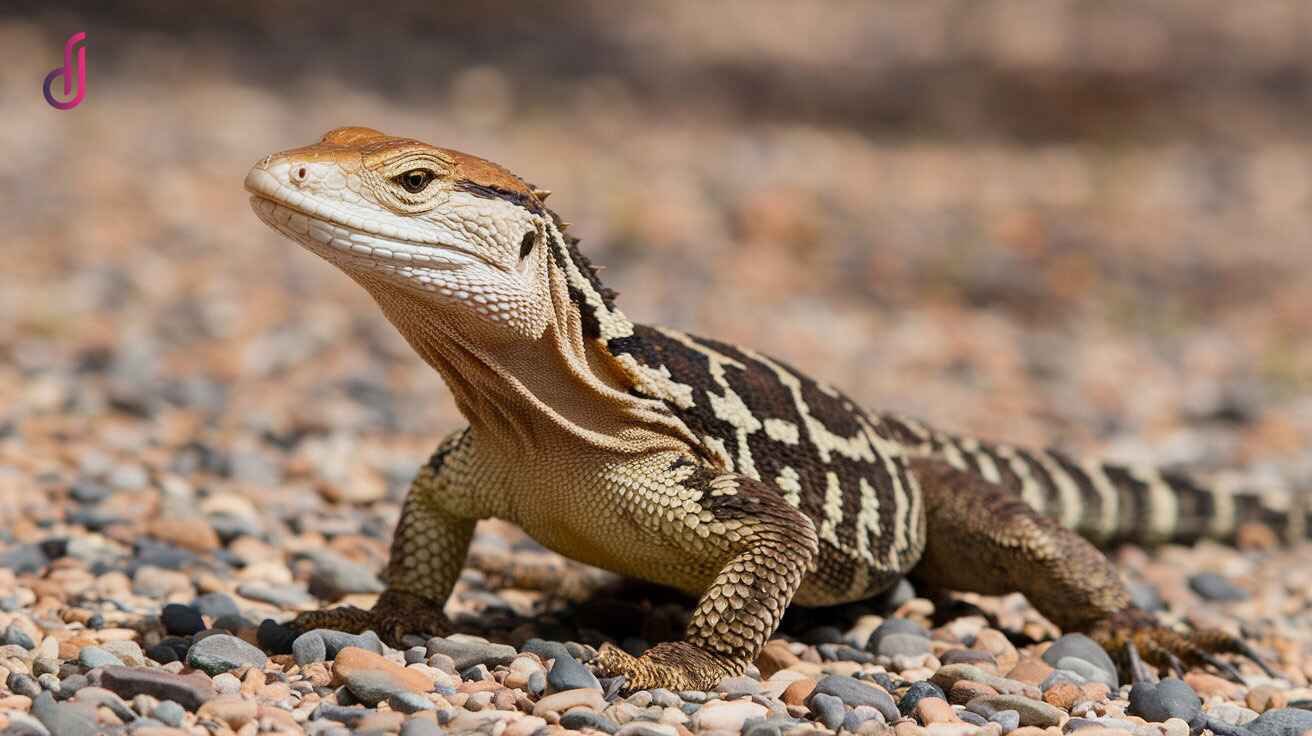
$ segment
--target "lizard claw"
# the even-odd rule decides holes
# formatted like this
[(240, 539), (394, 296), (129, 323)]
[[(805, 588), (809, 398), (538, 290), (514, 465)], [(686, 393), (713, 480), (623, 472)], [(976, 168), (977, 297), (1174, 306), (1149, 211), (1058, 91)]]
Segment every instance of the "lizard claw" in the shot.
[(1146, 664), (1161, 669), (1166, 669), (1181, 677), (1189, 667), (1211, 666), (1228, 679), (1243, 684), (1242, 674), (1234, 665), (1215, 655), (1234, 654), (1251, 660), (1269, 676), (1278, 676), (1246, 642), (1223, 631), (1215, 629), (1204, 629), (1183, 633), (1162, 625), (1151, 615), (1139, 609), (1127, 608), (1104, 621), (1091, 632), (1091, 637), (1113, 656), (1123, 655), (1122, 661), (1134, 682), (1146, 679)]
[(639, 657), (635, 657), (609, 643), (603, 645), (593, 663), (602, 675), (613, 677), (620, 676), (626, 678), (622, 687), (624, 692), (661, 688), (676, 691), (694, 690), (703, 691), (715, 688), (721, 679), (734, 673), (734, 669), (720, 659), (686, 642), (668, 642), (654, 646)]
[(375, 631), (384, 642), (395, 647), (401, 646), (401, 639), (407, 635), (444, 636), (452, 632), (452, 627), (439, 604), (414, 594), (389, 590), (382, 594), (372, 609), (366, 610), (352, 606), (346, 606), (301, 613), (287, 625), (300, 633), (321, 628), (356, 634), (369, 630)]

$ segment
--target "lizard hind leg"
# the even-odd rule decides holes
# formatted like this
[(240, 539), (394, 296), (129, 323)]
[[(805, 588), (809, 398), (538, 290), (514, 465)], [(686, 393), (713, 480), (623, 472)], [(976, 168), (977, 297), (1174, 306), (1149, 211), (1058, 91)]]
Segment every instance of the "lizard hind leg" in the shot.
[(727, 474), (711, 479), (700, 504), (703, 511), (710, 511), (710, 521), (698, 521), (716, 530), (704, 535), (681, 523), (686, 538), (670, 538), (696, 556), (709, 558), (718, 571), (695, 607), (683, 641), (661, 643), (636, 658), (611, 645), (604, 646), (594, 662), (603, 674), (626, 677), (624, 688), (630, 691), (661, 687), (672, 690), (708, 690), (725, 677), (742, 674), (777, 627), (784, 612), (816, 556), (818, 541), (811, 521), (782, 500), (782, 495), (760, 482)]
[(1234, 679), (1238, 675), (1232, 666), (1216, 657), (1220, 654), (1237, 654), (1255, 660), (1264, 670), (1268, 669), (1245, 642), (1222, 632), (1207, 629), (1184, 634), (1161, 624), (1153, 615), (1131, 606), (1129, 595), (1116, 569), (1099, 550), (1076, 533), (1037, 513), (1011, 492), (980, 477), (935, 460), (915, 460), (912, 466), (924, 495), (927, 518), (927, 548), (911, 577), (933, 588), (999, 595), (1019, 591), (1045, 616), (1064, 631), (1086, 632), (1137, 678), (1131, 663), (1137, 654), (1144, 662), (1164, 670), (1211, 666)]

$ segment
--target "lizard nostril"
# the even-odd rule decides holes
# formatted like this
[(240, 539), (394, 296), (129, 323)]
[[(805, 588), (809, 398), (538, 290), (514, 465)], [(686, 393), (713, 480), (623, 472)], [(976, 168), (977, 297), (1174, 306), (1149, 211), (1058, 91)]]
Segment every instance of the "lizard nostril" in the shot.
[(293, 177), (294, 183), (304, 183), (307, 178), (307, 169), (303, 166), (294, 171)]

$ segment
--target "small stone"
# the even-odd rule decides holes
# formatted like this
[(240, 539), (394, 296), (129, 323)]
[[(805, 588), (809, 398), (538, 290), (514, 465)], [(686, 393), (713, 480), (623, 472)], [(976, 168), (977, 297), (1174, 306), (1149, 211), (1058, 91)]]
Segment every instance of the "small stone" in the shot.
[(611, 734), (615, 733), (619, 728), (618, 724), (602, 715), (584, 708), (576, 708), (562, 715), (559, 722), (561, 727), (572, 730), (580, 730), (588, 728)]
[(107, 651), (99, 647), (93, 646), (86, 646), (81, 648), (78, 656), (79, 664), (88, 669), (93, 669), (98, 667), (119, 666), (123, 666), (124, 662), (114, 655)]
[(1003, 733), (1008, 733), (1014, 731), (1020, 727), (1020, 715), (1018, 711), (1011, 709), (1006, 709), (994, 712), (988, 719), (988, 720), (1001, 726)]
[(557, 657), (547, 676), (548, 692), (557, 692), (582, 688), (601, 688), (599, 681), (588, 669), (572, 657)]
[(399, 692), (389, 696), (387, 700), (388, 704), (393, 710), (403, 713), (410, 714), (421, 711), (436, 710), (436, 705), (422, 694), (411, 692)]
[(400, 730), (400, 736), (444, 736), (445, 732), (438, 726), (436, 722), (427, 718), (409, 718), (402, 726)]
[(1036, 726), (1042, 728), (1058, 725), (1065, 715), (1062, 711), (1048, 704), (1018, 695), (998, 695), (980, 697), (967, 704), (967, 709), (989, 719), (994, 713), (1003, 710), (1015, 710), (1019, 715), (1021, 724), (1025, 726)]
[(742, 730), (743, 723), (749, 718), (765, 718), (770, 711), (764, 706), (749, 700), (738, 700), (734, 701), (712, 701), (701, 708), (694, 717), (694, 722), (698, 729), (737, 732)]
[(333, 667), (334, 678), (345, 682), (351, 693), (363, 703), (373, 706), (394, 694), (405, 692), (426, 693), (433, 689), (434, 682), (422, 672), (396, 664), (379, 655), (357, 647), (347, 647), (337, 654)]
[(831, 730), (837, 730), (843, 723), (846, 713), (845, 706), (840, 698), (823, 693), (816, 693), (809, 699), (808, 708), (817, 720)]
[(1083, 659), (1068, 656), (1061, 658), (1058, 662), (1058, 671), (1076, 674), (1083, 680), (1076, 684), (1083, 684), (1090, 681), (1102, 683), (1110, 689), (1119, 688), (1119, 680), (1115, 674), (1104, 670)]
[(138, 643), (130, 639), (106, 640), (100, 647), (129, 666), (142, 666), (146, 664), (145, 655)]
[(295, 638), (292, 644), (291, 648), (294, 659), (301, 666), (317, 662), (327, 661), (327, 648), (323, 636), (317, 631), (310, 631)]
[(1191, 732), (1191, 728), (1189, 724), (1181, 719), (1177, 718), (1169, 718), (1163, 724), (1164, 736), (1188, 736)]
[(817, 682), (815, 693), (836, 696), (847, 706), (869, 705), (880, 711), (890, 723), (900, 716), (896, 705), (889, 694), (881, 688), (848, 676), (830, 675)]
[(803, 706), (816, 687), (816, 681), (810, 678), (802, 677), (790, 683), (785, 689), (781, 696), (784, 703), (791, 706)]
[(1052, 666), (1040, 659), (1026, 659), (1021, 661), (1006, 674), (1008, 678), (1032, 685), (1038, 685), (1046, 680), (1054, 670)]
[[(931, 634), (923, 627), (911, 620), (896, 618), (889, 618), (880, 624), (874, 631), (866, 642), (865, 649), (871, 653), (880, 654), (880, 646), (884, 638), (891, 635), (909, 635), (928, 640)], [(826, 643), (838, 643), (842, 638), (838, 638)]]
[(86, 708), (57, 703), (52, 693), (44, 692), (32, 700), (31, 714), (45, 726), (53, 736), (94, 736), (102, 732), (96, 721), (94, 708)]
[(911, 715), (920, 699), (927, 697), (932, 697), (946, 700), (947, 696), (939, 686), (929, 681), (918, 681), (912, 683), (897, 704), (897, 708), (902, 715)]
[(581, 688), (557, 692), (542, 698), (533, 706), (533, 715), (541, 717), (550, 712), (563, 713), (573, 708), (582, 706), (594, 711), (601, 711), (606, 707), (606, 703), (602, 696), (601, 690), (592, 688)]
[(235, 730), (256, 719), (258, 715), (259, 704), (253, 700), (245, 700), (238, 696), (223, 696), (210, 701), (201, 706), (197, 713), (198, 718), (222, 721)]
[(990, 628), (979, 631), (973, 644), (972, 649), (986, 652), (991, 655), (996, 662), (997, 668), (1001, 671), (1007, 671), (1014, 667), (1019, 660), (1019, 655), (1015, 647), (1000, 630)]
[(1191, 724), (1195, 722), (1201, 712), (1201, 700), (1191, 687), (1183, 681), (1175, 678), (1167, 678), (1157, 683), (1141, 682), (1135, 684), (1130, 691), (1127, 713), (1139, 716), (1150, 722), (1162, 722), (1174, 716)]
[(1212, 572), (1203, 572), (1191, 576), (1188, 581), (1189, 588), (1206, 601), (1231, 602), (1247, 600), (1249, 596), (1248, 592), (1236, 586), (1224, 577)]
[(176, 727), (181, 727), (187, 711), (178, 703), (174, 701), (165, 699), (159, 702), (150, 712), (150, 716), (160, 721), (169, 726)]
[(198, 640), (188, 652), (187, 661), (189, 666), (213, 675), (248, 666), (262, 668), (268, 659), (264, 652), (238, 637), (226, 634), (217, 634)]
[(8, 625), (5, 630), (3, 640), (3, 644), (17, 646), (29, 651), (36, 649), (36, 644), (30, 636), (15, 622)]
[(571, 656), (565, 645), (556, 641), (549, 641), (538, 638), (532, 638), (525, 642), (520, 648), (522, 652), (535, 654), (544, 660), (551, 659), (556, 659), (563, 656)]
[(1242, 686), (1206, 672), (1194, 671), (1186, 674), (1184, 680), (1199, 696), (1204, 698), (1216, 695), (1221, 696), (1228, 700), (1240, 700), (1244, 694)]
[(1253, 688), (1246, 694), (1245, 701), (1249, 708), (1259, 713), (1269, 710), (1283, 708), (1288, 705), (1288, 699), (1285, 693), (1270, 685), (1262, 685)]
[(1216, 703), (1209, 707), (1207, 713), (1209, 722), (1213, 720), (1233, 726), (1244, 726), (1256, 719), (1259, 714), (1251, 709), (1232, 703)]
[(1300, 736), (1312, 729), (1312, 710), (1307, 710), (1295, 708), (1280, 708), (1267, 711), (1246, 725), (1255, 736)]
[(451, 657), (458, 672), (478, 664), (484, 664), (490, 668), (510, 663), (518, 653), (511, 646), (455, 637), (434, 637), (427, 642), (427, 649), (429, 656), (440, 653)]
[(934, 697), (923, 697), (917, 703), (914, 710), (915, 717), (923, 724), (927, 726), (936, 723), (948, 723), (956, 721), (952, 708), (945, 699)]
[(938, 656), (942, 665), (953, 664), (967, 664), (997, 670), (998, 666), (996, 659), (992, 654), (986, 651), (971, 649), (952, 649)]
[(1067, 711), (1084, 696), (1079, 685), (1068, 681), (1060, 681), (1044, 691), (1043, 696), (1043, 701), (1049, 704)]
[(223, 672), (213, 677), (213, 684), (217, 692), (221, 695), (236, 695), (240, 693), (242, 685), (242, 681), (234, 675), (229, 672)]
[(745, 676), (738, 676), (734, 677), (725, 677), (715, 688), (728, 699), (750, 696), (761, 692), (761, 683), (753, 678)]
[(1044, 662), (1058, 669), (1063, 658), (1072, 657), (1088, 663), (1110, 676), (1109, 686), (1114, 691), (1120, 686), (1115, 676), (1116, 667), (1104, 649), (1085, 634), (1074, 633), (1063, 635), (1044, 651), (1042, 658)]
[(200, 673), (192, 673), (185, 675), (175, 674), (158, 668), (106, 667), (101, 673), (101, 686), (124, 698), (130, 699), (143, 694), (163, 700), (174, 700), (188, 710), (195, 710), (203, 703), (216, 696), (211, 679)]
[(878, 646), (872, 651), (879, 656), (892, 657), (912, 657), (930, 653), (930, 642), (928, 638), (912, 634), (896, 633), (889, 633), (880, 637)]
[(241, 612), (235, 601), (227, 594), (220, 592), (210, 592), (197, 596), (193, 601), (191, 607), (203, 615), (216, 619), (228, 616), (239, 616)]
[(757, 658), (756, 665), (763, 679), (768, 679), (780, 670), (786, 669), (799, 662), (799, 658), (791, 652), (788, 643), (782, 640), (776, 639), (768, 642), (762, 649)]
[(965, 680), (959, 680), (951, 685), (947, 698), (948, 702), (958, 705), (965, 705), (975, 698), (996, 695), (998, 691), (986, 684)]
[(175, 636), (191, 636), (205, 629), (205, 623), (199, 611), (193, 607), (172, 603), (164, 606), (160, 616), (161, 622), (166, 632)]
[(216, 532), (202, 517), (192, 518), (160, 518), (152, 520), (147, 526), (148, 533), (155, 538), (192, 552), (201, 553), (212, 552), (220, 547), (221, 543)]
[(380, 655), (384, 653), (384, 646), (377, 634), (372, 631), (366, 631), (359, 635), (328, 629), (317, 629), (307, 633), (315, 633), (322, 639), (326, 648), (326, 655), (329, 660), (334, 659), (344, 649), (348, 647), (355, 647)]

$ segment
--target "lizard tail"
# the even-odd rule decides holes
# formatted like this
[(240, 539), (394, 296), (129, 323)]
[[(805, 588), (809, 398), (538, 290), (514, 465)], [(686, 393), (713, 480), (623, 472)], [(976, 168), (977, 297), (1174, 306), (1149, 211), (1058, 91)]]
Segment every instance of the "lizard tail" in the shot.
[(936, 458), (962, 470), (975, 473), (1018, 494), (1027, 504), (1101, 546), (1127, 542), (1143, 544), (1189, 543), (1202, 539), (1231, 540), (1245, 523), (1260, 523), (1290, 542), (1308, 539), (1312, 528), (1312, 493), (1279, 488), (1257, 488), (1221, 477), (1205, 481), (1187, 474), (1093, 460), (1079, 460), (1057, 450), (1021, 448), (950, 435), (901, 417), (885, 418), (886, 424), (907, 447), (922, 455)]

